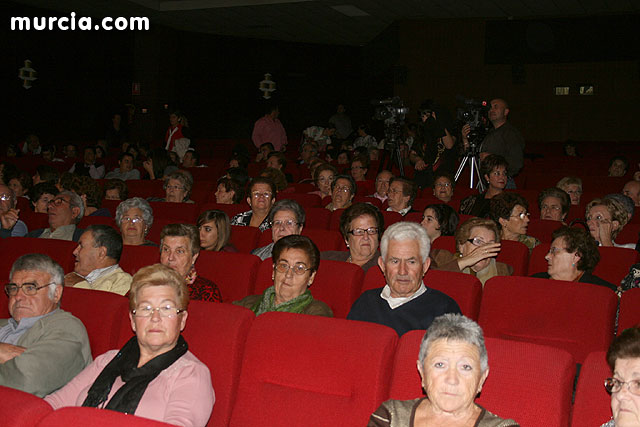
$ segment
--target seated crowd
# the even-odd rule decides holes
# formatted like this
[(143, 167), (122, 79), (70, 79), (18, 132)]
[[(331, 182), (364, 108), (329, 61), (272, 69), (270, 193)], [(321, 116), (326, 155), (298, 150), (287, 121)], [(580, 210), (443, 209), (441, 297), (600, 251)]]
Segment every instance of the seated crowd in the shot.
[[(312, 295), (314, 281), (321, 270), (321, 261), (353, 264), (363, 275), (378, 268), (385, 280), (378, 287), (366, 290), (354, 302), (345, 318), (388, 326), (401, 336), (412, 330), (426, 330), (416, 363), (427, 397), (409, 401), (388, 400), (370, 416), (370, 426), (413, 425), (516, 426), (516, 421), (500, 418), (474, 402), (489, 374), (488, 357), (481, 327), (466, 317), (455, 299), (429, 286), (427, 271), (436, 270), (471, 275), (483, 285), (493, 277), (514, 275), (513, 265), (496, 260), (509, 244), (519, 245), (531, 256), (540, 245), (549, 244), (546, 271), (536, 271), (533, 277), (603, 286), (621, 294), (628, 289), (594, 274), (601, 257), (599, 246), (638, 250), (639, 240), (619, 240), (625, 226), (636, 227), (640, 195), (640, 181), (631, 179), (622, 186), (585, 201), (585, 179), (567, 174), (553, 188), (516, 190), (513, 173), (523, 173), (523, 164), (510, 168), (511, 159), (493, 152), (481, 153), (478, 175), (482, 184), (477, 192), (458, 188), (451, 170), (439, 169), (425, 160), (429, 149), (421, 145), (422, 127), (403, 143), (396, 160), (383, 164), (389, 154), (363, 124), (351, 135), (344, 135), (342, 123), (306, 128), (297, 159), (275, 149), (273, 142), (256, 143), (257, 156), (250, 156), (246, 146), (235, 146), (227, 170), (210, 167), (198, 151), (189, 148), (186, 117), (173, 112), (164, 149), (125, 145), (114, 157), (109, 171), (105, 146), (86, 146), (78, 160), (78, 147), (64, 147), (68, 170), (62, 173), (48, 162), (38, 165), (34, 177), (9, 162), (0, 163), (0, 238), (58, 239), (75, 242), (73, 270), (65, 272), (51, 257), (34, 252), (13, 260), (5, 289), (11, 318), (0, 321), (0, 384), (44, 397), (51, 407), (82, 406), (104, 408), (181, 425), (206, 426), (216, 401), (209, 370), (190, 350), (181, 333), (187, 323), (189, 300), (231, 303), (251, 310), (256, 316), (273, 311), (333, 317), (332, 307)], [(129, 297), (128, 322), (136, 335), (121, 348), (109, 351), (92, 360), (87, 333), (80, 320), (59, 307), (65, 287), (109, 292)], [(205, 251), (239, 253), (233, 238), (239, 227), (253, 227), (262, 238), (250, 252), (270, 265), (271, 283), (263, 292), (234, 301), (211, 278), (199, 275), (195, 264)], [(605, 384), (611, 396), (614, 426), (640, 425), (639, 381), (640, 339), (637, 328), (624, 331), (613, 343), (607, 356), (613, 375)], [(130, 274), (119, 265), (127, 246), (157, 247), (158, 261)], [(321, 250), (312, 232), (329, 229), (331, 220), (345, 250)], [(466, 140), (465, 129), (457, 136), (442, 128), (442, 158), (452, 155), (451, 141)], [(625, 158), (613, 158), (608, 168), (609, 177), (624, 176), (630, 167)], [(162, 193), (144, 194), (130, 190), (143, 181), (162, 183)], [(179, 213), (196, 212), (191, 221), (160, 216), (164, 206)], [(257, 134), (269, 134), (268, 127), (279, 115), (269, 110)], [(286, 135), (277, 127), (278, 149), (287, 148)], [(197, 192), (203, 176), (209, 176), (206, 195)], [(545, 238), (530, 226), (547, 226)], [(624, 399), (636, 401), (632, 411)], [(320, 216), (328, 223), (318, 227)], [(400, 174), (399, 161), (407, 172)]]

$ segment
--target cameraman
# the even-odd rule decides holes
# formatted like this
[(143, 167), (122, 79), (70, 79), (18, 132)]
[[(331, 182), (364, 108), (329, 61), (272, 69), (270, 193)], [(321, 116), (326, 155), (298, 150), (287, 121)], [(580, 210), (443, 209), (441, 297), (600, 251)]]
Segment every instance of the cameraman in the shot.
[[(511, 189), (516, 188), (513, 177), (519, 173), (523, 166), (523, 155), (525, 142), (520, 132), (506, 119), (510, 111), (507, 102), (503, 99), (496, 98), (490, 101), (490, 109), (488, 113), (489, 120), (493, 126), (484, 139), (481, 146), (481, 151), (479, 155), (480, 161), (491, 154), (495, 154), (503, 156), (508, 161), (508, 180), (506, 188)], [(462, 127), (462, 140), (466, 150), (469, 144), (468, 137), (471, 130), (468, 124)]]
[(421, 105), (419, 111), (420, 121), (414, 143), (411, 147), (410, 160), (415, 169), (414, 180), (420, 188), (431, 187), (433, 183), (433, 176), (436, 171), (453, 173), (457, 156), (454, 149), (455, 139), (450, 132), (452, 119), (447, 111), (441, 108), (432, 100), (426, 100)]

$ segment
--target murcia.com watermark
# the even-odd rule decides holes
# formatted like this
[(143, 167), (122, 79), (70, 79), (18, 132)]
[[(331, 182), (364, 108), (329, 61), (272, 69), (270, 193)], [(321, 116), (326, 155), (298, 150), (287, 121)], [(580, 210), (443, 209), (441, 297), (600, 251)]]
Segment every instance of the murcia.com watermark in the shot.
[(54, 17), (11, 17), (11, 31), (50, 31), (54, 30), (71, 31), (117, 31), (134, 30), (149, 31), (149, 18), (145, 17), (107, 17), (95, 21), (90, 17), (83, 16), (78, 18), (75, 12), (71, 12), (70, 16)]

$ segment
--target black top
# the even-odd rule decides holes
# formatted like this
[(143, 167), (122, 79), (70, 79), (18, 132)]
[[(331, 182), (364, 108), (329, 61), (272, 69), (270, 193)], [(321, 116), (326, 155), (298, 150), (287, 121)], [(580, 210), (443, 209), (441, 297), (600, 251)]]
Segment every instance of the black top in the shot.
[(366, 321), (392, 327), (400, 336), (411, 330), (427, 329), (436, 317), (448, 313), (461, 313), (459, 306), (454, 300), (442, 292), (429, 288), (420, 296), (392, 310), (387, 301), (380, 296), (383, 287), (366, 291), (355, 301), (346, 319)]
[[(615, 291), (616, 291), (617, 287), (611, 283), (592, 274), (587, 272), (585, 272), (582, 276), (577, 282), (593, 284), (607, 287)], [(550, 275), (546, 272), (542, 272), (540, 273), (536, 273), (531, 276), (537, 278), (550, 279)]]

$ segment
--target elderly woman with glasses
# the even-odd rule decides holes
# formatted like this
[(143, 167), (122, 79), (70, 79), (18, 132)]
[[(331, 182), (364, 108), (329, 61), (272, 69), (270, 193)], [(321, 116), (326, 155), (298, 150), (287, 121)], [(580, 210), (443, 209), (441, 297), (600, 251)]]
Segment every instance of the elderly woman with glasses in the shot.
[(500, 234), (496, 225), (491, 219), (471, 218), (462, 224), (458, 229), (455, 235), (457, 250), (448, 260), (443, 260), (434, 269), (459, 272), (475, 275), (483, 284), (489, 279), (495, 276), (503, 276), (512, 275), (513, 267), (495, 260), (500, 251)]
[(189, 199), (193, 185), (193, 177), (189, 172), (182, 170), (177, 170), (164, 177), (164, 185), (163, 187), (166, 193), (164, 198), (151, 197), (146, 200), (154, 202), (190, 203), (195, 203), (194, 201)]
[(640, 327), (636, 326), (624, 330), (612, 343), (607, 352), (606, 358), (613, 375), (605, 380), (604, 385), (606, 389), (611, 395), (612, 419), (600, 427), (613, 427), (640, 426)]
[(384, 231), (384, 219), (382, 213), (376, 206), (366, 203), (356, 203), (345, 210), (340, 217), (340, 230), (345, 241), (348, 251), (325, 251), (321, 253), (321, 259), (333, 260), (347, 262), (357, 265), (363, 269), (365, 273), (372, 267), (377, 266), (377, 262), (380, 255), (379, 248), (380, 239)]
[(124, 245), (143, 246), (158, 246), (157, 244), (145, 238), (153, 224), (154, 219), (153, 214), (153, 210), (147, 201), (138, 197), (134, 197), (121, 202), (116, 209), (116, 223), (121, 233)]
[(617, 287), (591, 273), (599, 261), (600, 257), (596, 242), (587, 230), (580, 228), (575, 228), (564, 226), (553, 232), (551, 245), (549, 251), (545, 257), (548, 263), (547, 272), (535, 273), (532, 277), (594, 284), (608, 287), (615, 291)]
[(205, 426), (211, 414), (215, 400), (209, 369), (188, 350), (188, 344), (180, 333), (186, 326), (189, 295), (182, 276), (172, 269), (156, 264), (142, 268), (134, 275), (129, 296), (129, 318), (135, 335), (119, 350), (111, 350), (100, 356), (65, 386), (44, 399), (55, 409), (71, 406), (82, 406), (102, 408), (178, 425)]
[(220, 291), (217, 285), (211, 281), (199, 275), (196, 270), (195, 264), (200, 252), (200, 242), (198, 229), (194, 225), (188, 224), (168, 224), (163, 229), (160, 237), (161, 241), (160, 248), (160, 262), (178, 272), (186, 281), (190, 298), (198, 300), (213, 302), (222, 302)]
[(272, 180), (262, 177), (257, 177), (250, 182), (248, 187), (249, 189), (246, 200), (251, 210), (237, 214), (231, 220), (231, 225), (246, 226), (256, 227), (262, 232), (270, 228), (268, 215), (275, 201), (277, 192), (275, 185)]
[(526, 235), (530, 217), (528, 210), (528, 201), (518, 194), (511, 192), (506, 192), (496, 196), (491, 199), (489, 216), (496, 224), (500, 231), (502, 240), (506, 240), (517, 241), (526, 245), (531, 253), (534, 247), (540, 244), (540, 241), (534, 237)]
[(345, 209), (350, 206), (357, 190), (357, 186), (355, 181), (350, 175), (337, 175), (331, 185), (331, 192), (332, 201), (325, 208), (331, 211), (334, 211), (338, 209)]
[(450, 313), (438, 317), (432, 322), (422, 340), (417, 361), (417, 367), (426, 396), (412, 400), (387, 400), (370, 416), (368, 427), (417, 426), (501, 427), (518, 426), (515, 421), (502, 419), (474, 402), (489, 374), (488, 356), (482, 330), (476, 322), (462, 315)]
[(272, 253), (275, 243), (283, 237), (291, 235), (300, 235), (304, 227), (306, 219), (306, 215), (304, 210), (296, 201), (288, 199), (283, 199), (275, 203), (269, 214), (269, 220), (271, 227), (272, 243), (260, 248), (255, 249), (251, 253), (259, 257), (264, 260), (272, 256)]
[(566, 217), (568, 213), (571, 202), (569, 195), (564, 191), (555, 187), (544, 189), (538, 196), (538, 204), (540, 212), (540, 219), (558, 221), (564, 223)]
[(273, 247), (273, 271), (272, 275), (273, 285), (265, 290), (262, 295), (251, 295), (233, 303), (250, 309), (257, 315), (272, 311), (296, 313), (333, 317), (331, 309), (324, 303), (314, 299), (308, 288), (313, 284), (320, 261), (319, 251), (313, 242), (306, 236), (294, 235), (289, 235), (278, 240)]

